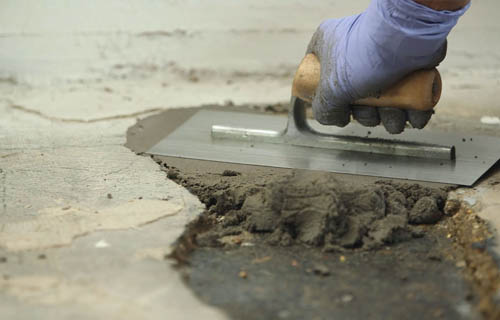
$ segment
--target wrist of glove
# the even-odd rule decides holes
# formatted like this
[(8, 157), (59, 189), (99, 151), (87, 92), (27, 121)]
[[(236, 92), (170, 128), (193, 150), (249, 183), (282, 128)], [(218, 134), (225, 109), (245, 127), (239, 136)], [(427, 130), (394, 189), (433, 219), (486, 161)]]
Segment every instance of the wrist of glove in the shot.
[(382, 91), (413, 71), (437, 66), (445, 58), (447, 45), (446, 37), (461, 15), (467, 10), (469, 6), (457, 11), (436, 11), (409, 0), (373, 0), (368, 9), (360, 14), (340, 19), (331, 19), (323, 22), (313, 36), (306, 53), (314, 53), (319, 59), (321, 66), (320, 82), (312, 103), (314, 116), (321, 123), (327, 125), (345, 126), (350, 122), (351, 116), (361, 124), (367, 126), (375, 126), (382, 123), (389, 133), (399, 133), (403, 131), (407, 121), (415, 128), (423, 128), (432, 116), (432, 111), (403, 110), (395, 108), (378, 108), (367, 106), (349, 106), (352, 102), (365, 97), (378, 95)]

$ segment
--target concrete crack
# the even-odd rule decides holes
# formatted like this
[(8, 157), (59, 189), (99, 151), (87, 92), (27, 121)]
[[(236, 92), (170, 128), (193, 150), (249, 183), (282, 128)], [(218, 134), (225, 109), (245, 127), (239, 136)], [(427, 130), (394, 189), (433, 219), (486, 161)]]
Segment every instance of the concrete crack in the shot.
[(67, 118), (55, 117), (47, 115), (37, 110), (32, 109), (19, 105), (14, 104), (10, 101), (9, 107), (15, 110), (30, 114), (35, 115), (47, 120), (54, 121), (70, 123), (93, 123), (105, 121), (117, 120), (131, 118), (165, 110), (165, 108), (151, 108), (139, 111), (133, 113), (102, 117), (90, 119)]
[[(13, 153), (10, 153), (3, 155), (0, 156), (0, 158), (4, 159), (9, 157), (14, 156), (20, 154), (17, 152)], [(1, 168), (0, 171), (1, 173)]]
[(7, 211), (7, 207), (6, 194), (7, 193), (6, 186), (6, 172), (2, 169), (0, 169), (0, 174), (1, 186), (2, 186), (0, 191), (2, 199), (1, 199), (3, 215), (6, 216)]
[(110, 175), (119, 173), (125, 170), (127, 170), (133, 166), (136, 162), (136, 160), (134, 160), (124, 167), (118, 169), (104, 174), (104, 176), (108, 176)]

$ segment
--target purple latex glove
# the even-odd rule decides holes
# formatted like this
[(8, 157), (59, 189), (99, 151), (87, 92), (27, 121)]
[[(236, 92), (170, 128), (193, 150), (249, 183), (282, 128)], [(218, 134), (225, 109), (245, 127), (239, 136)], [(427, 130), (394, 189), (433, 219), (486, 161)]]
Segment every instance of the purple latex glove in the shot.
[(328, 19), (319, 26), (310, 43), (307, 52), (317, 55), (321, 64), (320, 84), (312, 104), (314, 116), (319, 123), (344, 127), (350, 122), (351, 112), (355, 120), (366, 126), (376, 126), (381, 122), (390, 133), (399, 133), (403, 131), (407, 120), (416, 128), (424, 128), (431, 116), (433, 111), (406, 111), (394, 108), (350, 107), (350, 103), (358, 99), (376, 95), (415, 70), (435, 67), (443, 60), (446, 54), (447, 36), (458, 20), (470, 6), (470, 4), (457, 11), (437, 11), (410, 0), (373, 0), (367, 10), (360, 14), (340, 19)]

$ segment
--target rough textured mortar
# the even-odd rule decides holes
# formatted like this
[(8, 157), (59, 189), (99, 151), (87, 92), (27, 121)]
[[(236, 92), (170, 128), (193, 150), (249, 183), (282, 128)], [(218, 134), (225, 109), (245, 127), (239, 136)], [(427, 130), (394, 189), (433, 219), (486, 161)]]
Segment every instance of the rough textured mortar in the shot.
[(446, 194), (443, 190), (424, 187), (417, 184), (399, 184), (381, 181), (370, 185), (349, 184), (336, 179), (334, 175), (317, 172), (293, 171), (292, 173), (271, 177), (263, 184), (240, 184), (235, 180), (231, 188), (222, 188), (215, 192), (206, 189), (209, 193), (217, 195), (216, 199), (208, 197), (209, 208), (218, 218), (214, 228), (198, 237), (198, 243), (203, 246), (215, 246), (226, 236), (248, 232), (259, 235), (269, 244), (286, 246), (296, 243), (319, 247), (323, 247), (327, 250), (358, 248), (369, 249), (376, 248), (422, 236), (421, 232), (412, 226), (416, 224), (429, 224), (438, 222), (442, 218)]

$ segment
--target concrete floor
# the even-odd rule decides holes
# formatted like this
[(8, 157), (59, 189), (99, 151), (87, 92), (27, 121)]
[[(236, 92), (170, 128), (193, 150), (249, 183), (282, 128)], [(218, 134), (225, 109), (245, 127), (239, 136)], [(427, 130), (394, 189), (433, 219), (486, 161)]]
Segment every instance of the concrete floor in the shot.
[[(7, 319), (55, 318), (94, 319), (106, 318), (151, 319), (225, 318), (220, 312), (202, 304), (185, 288), (176, 272), (163, 259), (173, 241), (182, 233), (184, 225), (203, 209), (199, 201), (182, 188), (167, 179), (152, 160), (137, 156), (124, 147), (126, 129), (139, 118), (166, 108), (214, 103), (274, 103), (288, 100), (291, 78), (312, 33), (322, 19), (352, 14), (363, 9), (369, 1), (266, 1), (262, 0), (222, 1), (137, 1), (63, 1), (37, 2), (6, 0), (0, 5), (0, 158), (0, 313)], [(445, 89), (436, 117), (461, 117), (479, 125), (482, 117), (500, 117), (500, 105), (496, 96), (500, 88), (500, 52), (498, 12), (500, 5), (496, 0), (476, 1), (450, 37), (448, 57), (441, 67)], [(500, 226), (497, 195), (500, 190), (485, 181), (474, 189), (459, 191), (457, 196), (465, 199), (495, 225)], [(494, 119), (493, 124), (481, 124), (498, 133), (500, 126)]]

